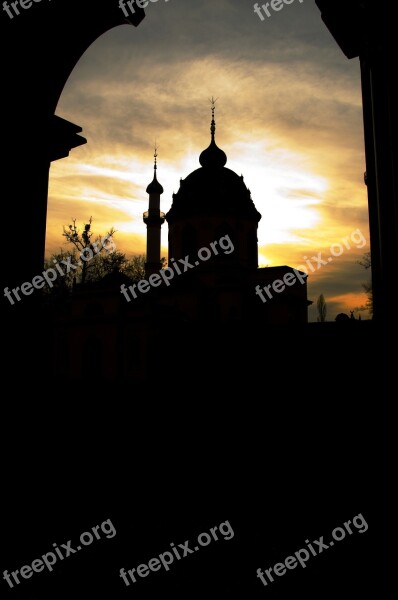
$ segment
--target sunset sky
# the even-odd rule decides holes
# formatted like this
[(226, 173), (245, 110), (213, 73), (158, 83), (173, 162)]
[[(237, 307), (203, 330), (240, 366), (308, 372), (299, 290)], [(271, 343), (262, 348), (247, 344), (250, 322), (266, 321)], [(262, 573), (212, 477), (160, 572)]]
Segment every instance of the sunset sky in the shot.
[[(253, 0), (159, 0), (146, 8), (146, 17), (137, 29), (127, 24), (114, 29), (97, 40), (81, 59), (67, 83), (57, 109), (57, 114), (81, 126), (89, 143), (72, 151), (70, 157), (51, 164), (47, 232), (47, 255), (63, 246), (62, 229), (74, 217), (81, 226), (92, 215), (95, 232), (103, 234), (112, 226), (117, 230), (115, 241), (118, 249), (128, 254), (145, 253), (146, 229), (141, 216), (148, 206), (146, 187), (153, 177), (153, 147), (156, 139), (159, 147), (158, 178), (164, 188), (161, 210), (167, 212), (180, 181), (199, 166), (198, 155), (210, 143), (210, 96), (218, 97), (216, 116), (216, 142), (228, 155), (227, 167), (243, 175), (257, 209), (262, 215), (258, 231), (260, 265), (297, 267), (320, 252), (324, 260), (331, 256), (330, 247), (348, 237), (350, 248), (309, 276), (308, 296), (313, 302), (323, 292), (328, 306), (328, 320), (367, 302), (361, 286), (371, 275), (356, 263), (369, 248), (367, 197), (363, 176), (365, 167), (359, 62), (346, 59), (323, 23), (313, 0), (296, 1), (262, 21), (253, 11)], [(163, 256), (167, 256), (167, 224), (162, 227)], [(316, 320), (316, 306), (309, 309), (309, 320)]]

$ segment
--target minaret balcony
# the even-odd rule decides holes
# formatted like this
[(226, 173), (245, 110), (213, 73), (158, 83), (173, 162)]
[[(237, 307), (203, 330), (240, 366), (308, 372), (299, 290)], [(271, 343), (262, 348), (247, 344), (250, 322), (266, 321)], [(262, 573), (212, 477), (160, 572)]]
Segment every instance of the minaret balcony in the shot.
[(159, 210), (155, 209), (153, 210), (149, 210), (144, 212), (143, 215), (143, 220), (145, 224), (150, 225), (163, 225), (166, 216), (164, 212), (163, 212)]

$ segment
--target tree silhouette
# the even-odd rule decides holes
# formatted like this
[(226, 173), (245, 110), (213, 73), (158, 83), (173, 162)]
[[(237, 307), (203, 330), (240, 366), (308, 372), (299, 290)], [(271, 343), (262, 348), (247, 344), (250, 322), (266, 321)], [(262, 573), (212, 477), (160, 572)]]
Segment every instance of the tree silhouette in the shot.
[(81, 234), (76, 224), (76, 219), (73, 219), (71, 224), (68, 227), (64, 226), (63, 237), (65, 237), (68, 243), (72, 244), (79, 254), (78, 264), (81, 268), (81, 284), (85, 283), (89, 270), (92, 269), (96, 258), (104, 252), (111, 253), (115, 251), (116, 247), (114, 243), (113, 238), (115, 231), (113, 226), (104, 237), (97, 236), (92, 242), (93, 232), (91, 229), (92, 217), (90, 217), (89, 222), (85, 225)]
[[(63, 236), (72, 247), (66, 251), (61, 249), (59, 253), (55, 253), (45, 261), (45, 269), (57, 270), (59, 275), (52, 283), (52, 287), (46, 287), (43, 291), (46, 297), (46, 302), (52, 304), (62, 302), (72, 293), (76, 286), (90, 285), (99, 283), (109, 276), (114, 275), (122, 275), (133, 283), (137, 283), (146, 277), (145, 271), (146, 255), (140, 254), (127, 258), (126, 254), (117, 250), (114, 238), (116, 232), (113, 226), (104, 237), (98, 236), (94, 238), (91, 226), (93, 220), (92, 216), (80, 234), (75, 218), (71, 224), (63, 229)], [(164, 256), (161, 260), (163, 270), (168, 265)]]

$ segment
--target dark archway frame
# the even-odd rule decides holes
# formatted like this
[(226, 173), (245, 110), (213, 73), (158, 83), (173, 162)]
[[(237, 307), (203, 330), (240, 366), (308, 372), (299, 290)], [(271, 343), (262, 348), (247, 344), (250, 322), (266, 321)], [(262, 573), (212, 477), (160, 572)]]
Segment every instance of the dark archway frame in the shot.
[[(62, 91), (72, 71), (89, 46), (103, 34), (115, 27), (127, 23), (137, 27), (145, 16), (144, 10), (137, 7), (130, 20), (126, 19), (115, 0), (88, 1), (84, 0), (56, 0), (51, 3), (45, 2), (34, 4), (27, 10), (20, 9), (20, 15), (10, 19), (2, 10), (3, 52), (3, 95), (6, 99), (3, 127), (6, 156), (6, 166), (4, 176), (6, 192), (3, 204), (3, 215), (5, 246), (12, 251), (12, 259), (5, 261), (2, 270), (3, 287), (18, 285), (33, 278), (42, 271), (44, 258), (49, 170), (51, 161), (66, 157), (72, 149), (87, 142), (80, 134), (82, 127), (55, 116), (55, 111)], [(18, 312), (31, 310), (32, 302), (21, 302), (18, 306)], [(4, 305), (10, 304), (3, 297)]]
[(396, 51), (396, 22), (392, 6), (393, 2), (377, 3), (371, 0), (314, 0), (321, 11), (323, 20), (347, 58), (359, 58), (361, 71), (366, 162), (365, 182), (368, 189), (369, 221), (371, 242), (372, 276), (374, 320), (387, 325), (392, 317), (392, 300), (396, 297), (398, 269), (398, 154), (397, 147), (398, 125), (398, 105)]

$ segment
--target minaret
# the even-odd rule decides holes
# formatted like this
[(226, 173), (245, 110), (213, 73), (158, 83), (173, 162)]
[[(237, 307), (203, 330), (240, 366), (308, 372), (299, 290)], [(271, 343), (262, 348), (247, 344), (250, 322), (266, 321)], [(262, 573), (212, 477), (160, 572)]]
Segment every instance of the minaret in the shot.
[(155, 144), (154, 161), (154, 179), (148, 186), (146, 190), (149, 195), (149, 209), (143, 215), (143, 220), (147, 227), (147, 248), (145, 268), (146, 278), (155, 273), (161, 270), (161, 227), (165, 220), (165, 214), (160, 211), (160, 195), (164, 192), (163, 188), (157, 179), (157, 147)]

